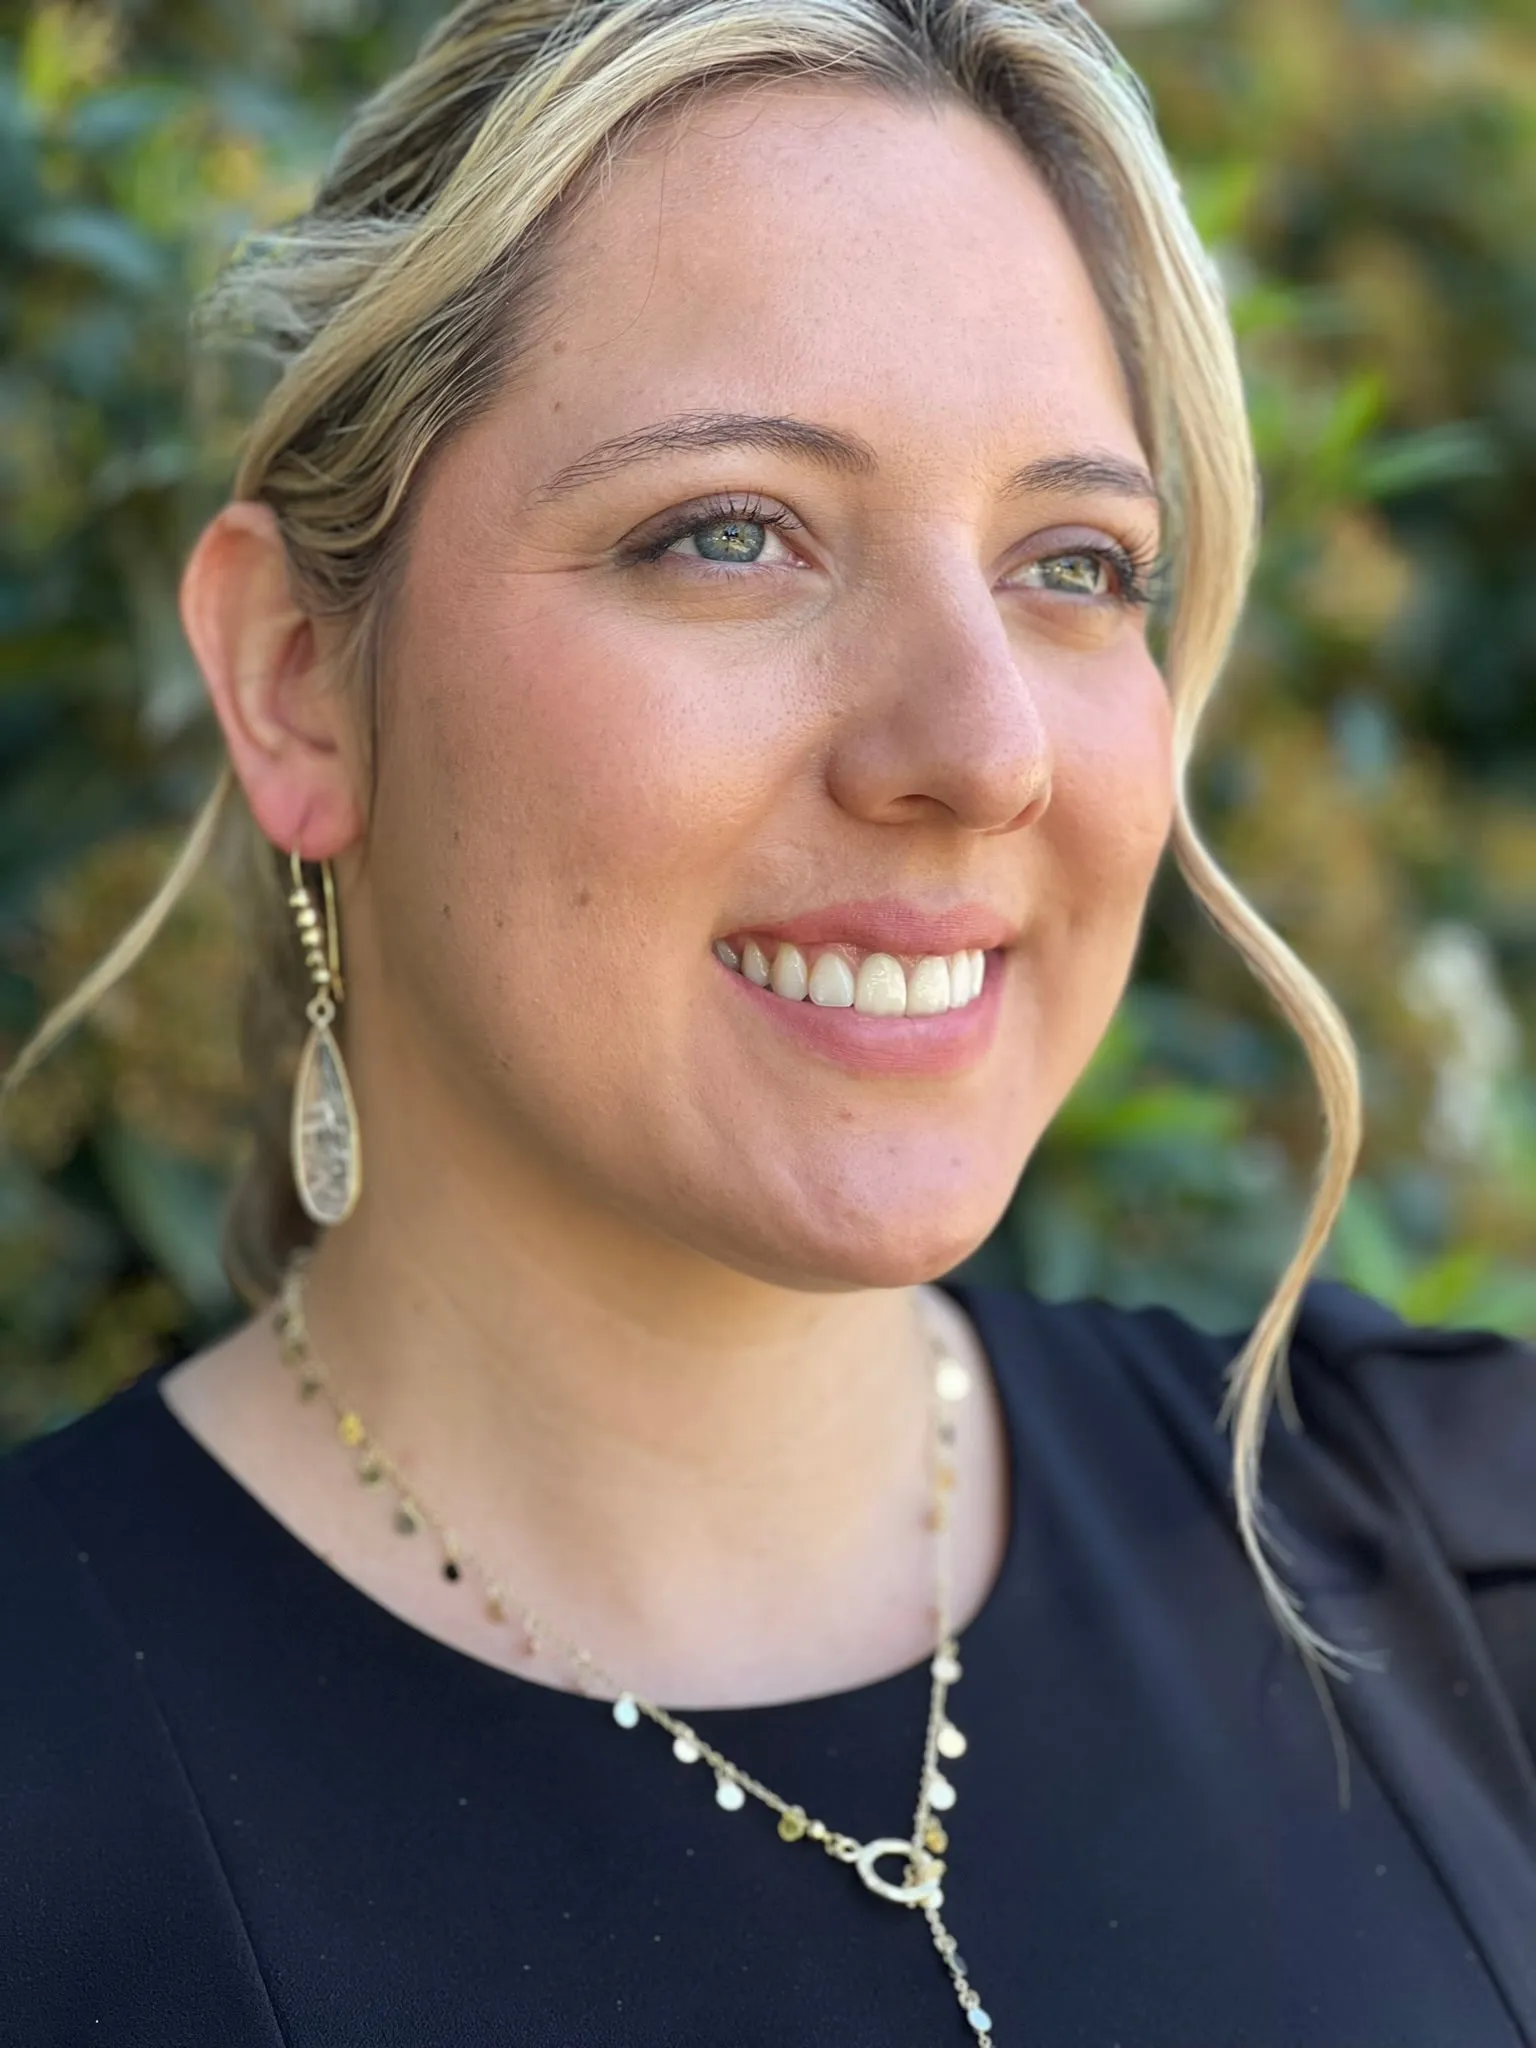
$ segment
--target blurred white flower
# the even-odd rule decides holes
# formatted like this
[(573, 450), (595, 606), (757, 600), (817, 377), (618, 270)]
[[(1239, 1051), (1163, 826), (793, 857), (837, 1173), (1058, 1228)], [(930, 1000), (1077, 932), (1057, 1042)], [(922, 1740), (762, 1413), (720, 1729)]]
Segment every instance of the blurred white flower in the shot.
[(1502, 989), (1492, 948), (1483, 933), (1463, 922), (1448, 921), (1427, 927), (1404, 970), (1400, 987), (1407, 1007), (1434, 1029), (1439, 1045), (1435, 1093), (1424, 1134), (1426, 1143), (1439, 1158), (1454, 1162), (1471, 1160), (1497, 1143), (1498, 1093), (1519, 1064), (1522, 1046), (1520, 1025)]

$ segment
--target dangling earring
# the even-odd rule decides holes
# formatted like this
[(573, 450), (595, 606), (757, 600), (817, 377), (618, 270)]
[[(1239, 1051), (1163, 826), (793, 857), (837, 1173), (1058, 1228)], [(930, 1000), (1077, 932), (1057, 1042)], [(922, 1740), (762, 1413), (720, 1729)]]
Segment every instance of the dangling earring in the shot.
[(323, 921), (306, 884), (297, 851), (290, 855), (292, 888), (289, 898), (314, 990), (305, 1012), (311, 1027), (299, 1064), (294, 1089), (291, 1129), (292, 1171), (299, 1200), (310, 1219), (326, 1227), (345, 1221), (356, 1205), (361, 1185), (361, 1158), (356, 1108), (340, 1048), (330, 1030), (343, 992), (335, 893), (329, 861), (320, 862), (325, 913)]

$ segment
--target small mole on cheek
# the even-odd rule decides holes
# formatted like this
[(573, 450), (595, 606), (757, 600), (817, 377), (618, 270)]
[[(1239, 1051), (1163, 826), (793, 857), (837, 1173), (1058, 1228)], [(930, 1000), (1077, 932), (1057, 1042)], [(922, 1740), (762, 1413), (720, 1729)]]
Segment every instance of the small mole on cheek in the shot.
[(589, 906), (592, 899), (590, 889), (584, 886), (577, 890), (574, 899), (574, 908), (583, 909)]
[(445, 900), (442, 905), (442, 914), (445, 921), (452, 922), (452, 913), (450, 901)]

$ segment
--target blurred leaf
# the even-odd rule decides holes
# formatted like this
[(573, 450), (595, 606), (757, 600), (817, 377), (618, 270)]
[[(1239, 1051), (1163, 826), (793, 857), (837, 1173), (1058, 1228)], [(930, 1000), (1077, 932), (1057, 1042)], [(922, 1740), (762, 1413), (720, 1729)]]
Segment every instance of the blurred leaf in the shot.
[(1404, 1313), (1412, 1282), (1411, 1264), (1388, 1219), (1379, 1197), (1367, 1183), (1359, 1181), (1352, 1187), (1331, 1239), (1329, 1263), (1336, 1277)]
[(45, 214), (29, 231), (28, 242), (34, 256), (72, 263), (90, 270), (104, 282), (138, 293), (149, 294), (164, 281), (164, 263), (160, 254), (147, 239), (121, 217), (102, 210), (74, 206)]
[(206, 1313), (230, 1309), (235, 1305), (218, 1256), (218, 1232), (223, 1192), (221, 1176), (154, 1143), (120, 1123), (107, 1122), (97, 1130), (94, 1141), (106, 1181), (127, 1224), (143, 1248), (196, 1307)]
[(63, 135), (69, 147), (87, 156), (111, 154), (139, 141), (165, 123), (183, 103), (183, 95), (169, 83), (144, 81), (96, 92), (73, 108)]
[(62, 0), (44, 0), (32, 10), (24, 28), (21, 57), (21, 75), (24, 91), (34, 106), (45, 112), (60, 110), (111, 73), (119, 55), (120, 39), (116, 20), (109, 7)]
[(1499, 477), (1504, 467), (1487, 429), (1479, 422), (1446, 422), (1431, 428), (1382, 442), (1366, 453), (1359, 473), (1362, 493), (1376, 501), (1468, 479)]

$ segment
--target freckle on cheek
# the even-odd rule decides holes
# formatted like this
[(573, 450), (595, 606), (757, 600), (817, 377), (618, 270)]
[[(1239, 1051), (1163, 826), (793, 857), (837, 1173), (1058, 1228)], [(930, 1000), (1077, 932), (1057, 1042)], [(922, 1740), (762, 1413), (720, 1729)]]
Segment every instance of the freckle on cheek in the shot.
[(583, 909), (589, 906), (592, 900), (590, 888), (582, 887), (577, 890), (573, 900), (575, 909)]

